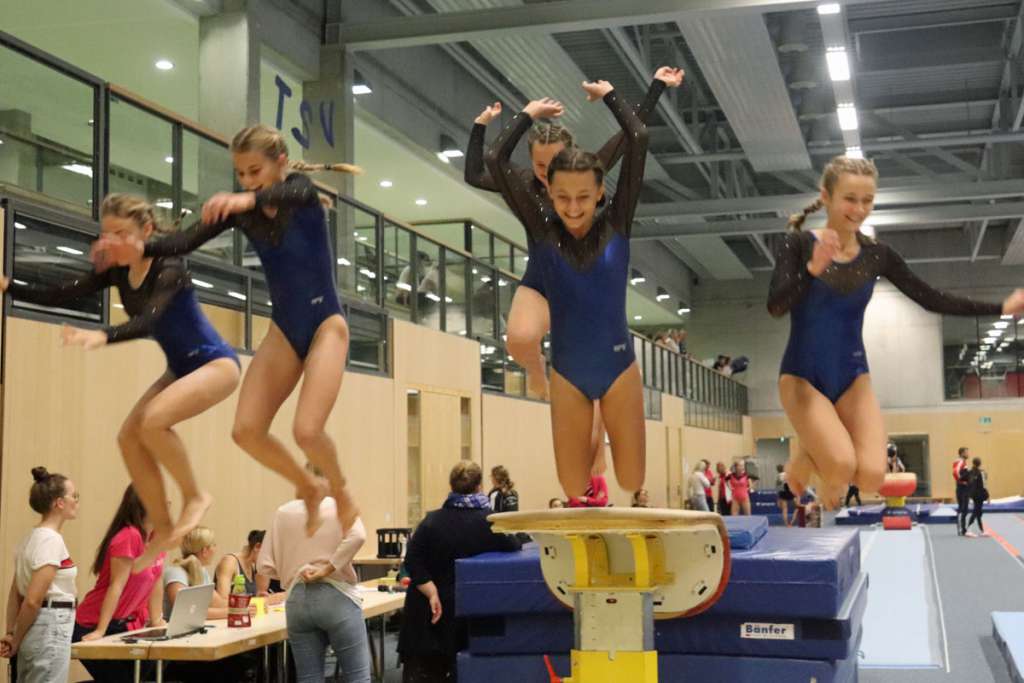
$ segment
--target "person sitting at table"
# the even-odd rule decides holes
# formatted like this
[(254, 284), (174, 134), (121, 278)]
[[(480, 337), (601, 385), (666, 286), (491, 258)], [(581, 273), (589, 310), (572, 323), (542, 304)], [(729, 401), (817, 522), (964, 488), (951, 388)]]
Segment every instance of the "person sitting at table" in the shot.
[(265, 535), (265, 530), (254, 530), (249, 531), (246, 543), (240, 552), (227, 554), (222, 557), (215, 570), (215, 578), (216, 592), (226, 600), (231, 591), (235, 575), (241, 574), (245, 581), (246, 592), (253, 595), (257, 593), (256, 580), (256, 563)]
[(476, 462), (461, 461), (450, 470), (450, 492), (440, 509), (429, 512), (410, 538), (405, 561), (411, 581), (406, 597), (398, 648), (403, 664), (403, 683), (430, 683), (454, 678), (456, 654), (465, 647), (467, 639), (464, 620), (455, 618), (455, 563), (457, 559), (492, 551), (516, 551), (522, 547), (517, 537), (492, 533), (487, 517), (491, 511), (488, 498), (482, 491), (482, 470)]
[[(286, 616), (288, 637), (295, 662), (298, 683), (323, 683), (325, 676), (325, 649), (329, 642), (337, 658), (344, 683), (368, 683), (370, 679), (369, 646), (353, 559), (367, 538), (362, 520), (358, 516), (346, 534), (337, 520), (335, 499), (328, 495), (319, 505), (321, 524), (312, 536), (307, 536), (305, 502), (298, 498), (279, 507), (265, 536), (257, 561), (257, 594), (268, 595), (270, 579), (278, 578), (286, 591)], [(322, 473), (308, 464), (308, 469), (326, 486)], [(268, 598), (269, 603), (281, 601), (277, 594)]]
[[(167, 625), (162, 616), (163, 585), (161, 581), (165, 553), (160, 553), (152, 564), (137, 573), (132, 573), (134, 561), (143, 554), (146, 540), (152, 533), (152, 525), (134, 488), (130, 484), (125, 490), (118, 508), (98, 549), (92, 568), (98, 580), (78, 607), (72, 642), (87, 642), (147, 626), (158, 627)], [(134, 665), (132, 661), (83, 659), (82, 663), (97, 682), (129, 682), (134, 680)], [(152, 668), (152, 663), (144, 662), (142, 668), (144, 677)]]
[[(207, 568), (215, 556), (217, 546), (213, 531), (205, 526), (198, 526), (183, 537), (181, 545), (181, 557), (165, 564), (163, 575), (163, 606), (165, 619), (169, 620), (178, 594), (184, 588), (214, 583)], [(238, 681), (247, 680), (250, 672), (256, 668), (256, 660), (251, 654), (247, 653), (213, 662), (175, 662), (165, 668), (165, 677), (172, 680), (205, 682), (218, 679), (226, 681)], [(214, 591), (207, 613), (207, 619), (228, 619), (228, 599)], [(255, 616), (255, 605), (250, 605), (250, 614)], [(255, 594), (255, 583), (250, 593)]]

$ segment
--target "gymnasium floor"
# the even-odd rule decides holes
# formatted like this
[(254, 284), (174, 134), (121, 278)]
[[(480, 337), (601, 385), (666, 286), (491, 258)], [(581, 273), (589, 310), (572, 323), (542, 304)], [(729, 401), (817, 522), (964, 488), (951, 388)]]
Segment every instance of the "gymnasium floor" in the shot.
[[(974, 539), (957, 537), (954, 525), (928, 525), (924, 527), (931, 542), (938, 588), (937, 593), (945, 628), (946, 667), (936, 669), (860, 669), (860, 683), (929, 683), (935, 681), (952, 681), (970, 683), (1011, 682), (1006, 665), (993, 639), (990, 612), (995, 611), (1024, 611), (1024, 564), (1010, 553), (1018, 548), (1024, 548), (1024, 518), (1014, 513), (986, 515), (985, 521), (992, 531), (1004, 540), (1009, 547), (1004, 547), (993, 535)], [(902, 623), (898, 614), (890, 614), (885, 629), (897, 640), (902, 629), (923, 629), (923, 624)], [(882, 578), (889, 581), (898, 581), (900, 576)], [(880, 580), (872, 575), (872, 585)], [(869, 591), (869, 606), (873, 596)]]

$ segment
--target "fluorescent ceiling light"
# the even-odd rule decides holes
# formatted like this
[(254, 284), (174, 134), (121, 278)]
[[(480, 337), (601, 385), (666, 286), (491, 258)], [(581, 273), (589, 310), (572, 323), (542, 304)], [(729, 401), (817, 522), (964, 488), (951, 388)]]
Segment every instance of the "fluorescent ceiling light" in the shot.
[(817, 6), (817, 11), (819, 15), (832, 15), (839, 14), (841, 10), (840, 4), (836, 3), (825, 3)]
[(863, 152), (861, 147), (857, 146), (850, 147), (846, 147), (845, 156), (852, 159), (863, 159), (864, 157)]
[(61, 245), (56, 247), (57, 250), (62, 252), (73, 255), (81, 255), (85, 253), (81, 250)]
[(1009, 322), (999, 321), (992, 324), (995, 329), (1005, 329), (1009, 326)]
[(829, 74), (832, 81), (850, 81), (851, 75), (847, 53), (844, 47), (831, 47), (827, 49), (826, 56)]
[(389, 188), (393, 186), (393, 182), (390, 180), (386, 180), (386, 179), (380, 181), (379, 186), (382, 188)]
[(20, 222), (15, 222), (14, 224), (16, 229), (22, 229), (20, 230), (28, 229), (26, 225)]
[(372, 93), (372, 89), (368, 85), (362, 84), (356, 84), (352, 86), (352, 95), (363, 95)]
[(634, 315), (633, 318), (636, 321), (640, 321), (643, 319), (641, 315)]
[(91, 166), (87, 166), (79, 163), (71, 163), (61, 166), (65, 170), (92, 178), (93, 176), (93, 170)]
[(174, 160), (173, 156), (166, 156), (164, 159), (165, 162), (169, 164), (173, 164)]
[(337, 260), (337, 264), (343, 266), (351, 266), (351, 263), (347, 258), (343, 257), (338, 257)]
[(837, 106), (837, 114), (841, 130), (848, 131), (857, 130), (859, 126), (856, 108), (852, 103), (844, 103)]
[(247, 297), (243, 294), (238, 292), (232, 291), (228, 291), (228, 295), (233, 298), (243, 301), (245, 301)]
[(415, 204), (419, 206), (426, 206), (428, 203), (426, 199), (422, 198), (419, 198), (415, 200)]
[(191, 281), (194, 285), (204, 288), (211, 289), (215, 286), (208, 282), (194, 278), (192, 278)]
[(168, 71), (174, 68), (174, 64), (170, 60), (164, 59), (159, 59), (155, 64), (156, 68), (162, 71)]

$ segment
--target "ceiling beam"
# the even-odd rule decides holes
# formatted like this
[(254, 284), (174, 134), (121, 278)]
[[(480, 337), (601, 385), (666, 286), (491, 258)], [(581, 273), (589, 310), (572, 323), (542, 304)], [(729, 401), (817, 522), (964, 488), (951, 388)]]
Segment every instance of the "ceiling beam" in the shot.
[[(802, 208), (813, 198), (812, 193), (702, 200), (681, 202), (642, 204), (635, 213), (638, 218), (665, 218), (697, 220), (710, 216), (724, 216), (749, 213), (791, 213)], [(995, 181), (915, 185), (879, 189), (875, 201), (875, 207), (912, 204), (925, 204), (986, 199), (1001, 199), (1024, 196), (1024, 179)]]
[[(361, 50), (400, 48), (508, 36), (511, 30), (520, 36), (535, 33), (547, 34), (669, 22), (688, 14), (747, 11), (761, 13), (813, 8), (818, 0), (646, 0), (639, 4), (633, 0), (558, 0), (553, 2), (457, 12), (449, 12), (412, 17), (336, 24), (336, 43), (326, 47), (336, 49)], [(845, 0), (845, 5), (866, 3), (874, 0)]]
[[(978, 221), (1016, 219), (1024, 215), (1024, 202), (1006, 202), (993, 204), (953, 205), (938, 205), (874, 211), (871, 215), (870, 222), (876, 229), (898, 229), (905, 230), (926, 229), (938, 225), (953, 225), (969, 221)], [(635, 240), (662, 239), (685, 236), (704, 235), (731, 236), (782, 232), (785, 228), (785, 219), (776, 217), (668, 225), (664, 224), (644, 224), (634, 226), (631, 238)], [(820, 213), (808, 218), (805, 230), (823, 227), (825, 219)]]
[[(1018, 143), (1024, 142), (1024, 131), (1010, 132), (993, 132), (959, 135), (919, 135), (913, 140), (897, 139), (878, 139), (862, 141), (861, 146), (865, 152), (913, 149), (930, 149), (938, 147), (972, 145), (984, 145)], [(704, 155), (691, 155), (683, 153), (658, 154), (658, 160), (664, 165), (699, 163), (711, 161), (741, 160), (747, 158), (743, 149), (732, 149)], [(845, 151), (845, 146), (837, 143), (808, 144), (808, 152), (815, 156), (825, 156), (839, 154)]]

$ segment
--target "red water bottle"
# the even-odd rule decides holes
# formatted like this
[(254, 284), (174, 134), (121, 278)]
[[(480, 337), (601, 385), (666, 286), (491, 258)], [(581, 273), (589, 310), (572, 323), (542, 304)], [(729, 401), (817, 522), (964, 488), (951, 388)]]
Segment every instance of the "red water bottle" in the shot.
[(228, 627), (251, 627), (251, 620), (249, 610), (249, 604), (252, 596), (246, 592), (245, 583), (245, 577), (241, 574), (237, 574), (234, 579), (232, 591), (228, 599)]

